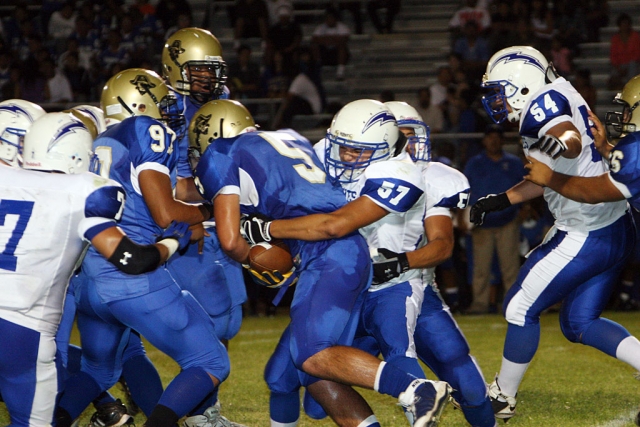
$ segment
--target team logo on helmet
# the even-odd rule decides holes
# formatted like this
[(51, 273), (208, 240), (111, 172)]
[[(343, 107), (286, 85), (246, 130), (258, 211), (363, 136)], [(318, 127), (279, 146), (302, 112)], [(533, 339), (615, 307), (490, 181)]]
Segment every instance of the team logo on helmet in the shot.
[(154, 83), (150, 82), (146, 75), (137, 75), (133, 80), (130, 80), (130, 83), (135, 86), (135, 87), (141, 95), (148, 94), (146, 93), (151, 93), (150, 89), (157, 87)]
[(186, 51), (185, 50), (185, 49), (181, 47), (181, 41), (179, 40), (175, 40), (168, 48), (169, 57), (171, 58), (172, 62), (173, 62), (178, 66), (180, 66), (180, 63), (178, 61), (178, 56)]
[(396, 120), (394, 115), (386, 111), (383, 111), (376, 114), (369, 119), (365, 124), (362, 131), (364, 133), (370, 128), (377, 123), (381, 126), (387, 123), (391, 122), (395, 122)]
[(544, 73), (546, 72), (546, 70), (542, 63), (536, 58), (518, 51), (518, 52), (509, 53), (501, 56), (496, 59), (493, 63), (491, 67), (491, 72), (499, 63), (503, 62), (506, 63), (514, 61), (522, 61), (533, 66), (534, 66)]
[(16, 115), (20, 115), (21, 114), (25, 116), (32, 122), (33, 122), (33, 118), (29, 113), (29, 112), (18, 105), (11, 103), (12, 104), (4, 105), (0, 106), (0, 111), (5, 111)]
[(60, 138), (61, 138), (67, 134), (72, 133), (76, 133), (76, 129), (86, 129), (83, 123), (78, 122), (74, 122), (66, 125), (58, 130), (53, 136), (48, 145), (47, 151), (49, 151), (56, 145)]
[(195, 141), (199, 149), (202, 147), (199, 141), (201, 135), (208, 135), (209, 131), (209, 122), (212, 116), (211, 114), (207, 115), (199, 114), (195, 119), (194, 128), (194, 132), (197, 136), (196, 141)]

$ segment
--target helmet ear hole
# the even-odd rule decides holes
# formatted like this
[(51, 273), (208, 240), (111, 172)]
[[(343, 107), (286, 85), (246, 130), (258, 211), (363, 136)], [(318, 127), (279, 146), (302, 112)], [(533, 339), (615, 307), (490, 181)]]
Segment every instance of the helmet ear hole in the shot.
[(529, 93), (529, 89), (525, 87), (521, 90), (522, 95), (527, 95)]

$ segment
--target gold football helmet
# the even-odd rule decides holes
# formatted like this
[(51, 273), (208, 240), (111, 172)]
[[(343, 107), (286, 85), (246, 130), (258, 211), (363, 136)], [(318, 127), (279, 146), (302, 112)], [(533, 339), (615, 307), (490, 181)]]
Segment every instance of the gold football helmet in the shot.
[(232, 138), (244, 133), (256, 130), (257, 126), (251, 114), (244, 105), (234, 100), (215, 100), (207, 103), (200, 108), (194, 115), (189, 125), (189, 139), (190, 143), (189, 154), (194, 167), (202, 153), (206, 150), (209, 145), (219, 138)]
[(222, 49), (219, 41), (211, 32), (198, 28), (185, 28), (177, 31), (166, 41), (162, 54), (162, 60), (163, 76), (172, 87), (179, 93), (191, 96), (197, 103), (202, 104), (222, 95), (227, 78), (226, 64), (222, 58)]
[(71, 109), (61, 111), (64, 113), (71, 113), (74, 117), (82, 122), (88, 130), (91, 135), (93, 141), (97, 137), (98, 133), (97, 125), (88, 114), (82, 111), (73, 108)]
[(103, 89), (100, 104), (107, 120), (123, 120), (129, 117), (144, 115), (163, 121), (180, 136), (184, 134), (185, 119), (182, 113), (178, 109), (175, 96), (157, 73), (146, 69), (132, 68), (120, 72), (109, 79)]
[(635, 132), (640, 130), (640, 110), (636, 110), (640, 104), (640, 74), (628, 80), (622, 91), (615, 96), (613, 103), (621, 106), (622, 111), (610, 111), (605, 114), (605, 122), (608, 138), (614, 141), (623, 137), (630, 133)]

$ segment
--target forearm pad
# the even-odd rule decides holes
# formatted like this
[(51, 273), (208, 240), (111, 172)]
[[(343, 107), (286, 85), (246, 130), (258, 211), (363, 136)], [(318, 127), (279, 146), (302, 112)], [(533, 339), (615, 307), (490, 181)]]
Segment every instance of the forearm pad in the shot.
[(123, 236), (115, 251), (108, 260), (111, 263), (124, 273), (134, 275), (146, 273), (155, 270), (161, 262), (161, 255), (159, 249), (152, 245), (140, 245), (130, 240), (127, 236)]

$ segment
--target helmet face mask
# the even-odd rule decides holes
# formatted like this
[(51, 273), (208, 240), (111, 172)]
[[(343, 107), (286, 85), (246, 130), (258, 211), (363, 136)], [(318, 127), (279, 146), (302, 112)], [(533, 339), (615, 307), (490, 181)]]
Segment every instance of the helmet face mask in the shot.
[(0, 159), (8, 164), (12, 166), (19, 166), (21, 162), (22, 149), (24, 136), (34, 121), (46, 113), (39, 105), (24, 100), (14, 99), (0, 102)]
[(553, 68), (539, 51), (529, 46), (513, 46), (499, 51), (492, 56), (488, 62), (486, 71), (483, 77), (481, 86), (489, 91), (482, 99), (483, 106), (490, 117), (495, 123), (501, 123), (507, 120), (514, 123), (519, 121), (522, 110), (530, 99), (539, 89), (552, 80), (555, 76)]
[(335, 182), (345, 183), (354, 182), (371, 163), (389, 159), (394, 153), (399, 134), (398, 125), (392, 112), (382, 102), (366, 99), (351, 102), (346, 105), (336, 114), (328, 131), (326, 137), (328, 143), (325, 150), (325, 168), (331, 180)]
[(617, 94), (613, 101), (614, 104), (618, 105), (618, 110), (608, 111), (605, 116), (605, 126), (608, 139), (615, 143), (620, 139), (630, 133), (636, 132), (640, 127), (640, 111), (637, 106), (640, 106), (640, 74), (629, 80), (621, 92)]
[(25, 136), (24, 143), (24, 159), (23, 168), (25, 169), (74, 174), (89, 171), (95, 161), (95, 157), (92, 151), (93, 138), (90, 132), (84, 124), (70, 113), (49, 113), (36, 120)]
[(217, 38), (208, 31), (198, 28), (184, 28), (175, 32), (166, 42), (162, 54), (163, 76), (172, 87), (179, 93), (190, 96), (198, 105), (222, 96), (227, 78), (227, 69), (226, 64), (222, 58), (222, 48)]

